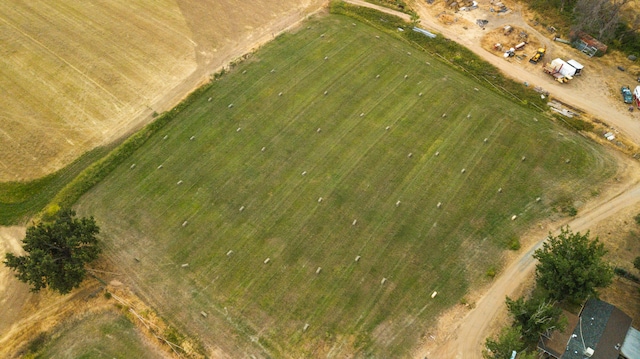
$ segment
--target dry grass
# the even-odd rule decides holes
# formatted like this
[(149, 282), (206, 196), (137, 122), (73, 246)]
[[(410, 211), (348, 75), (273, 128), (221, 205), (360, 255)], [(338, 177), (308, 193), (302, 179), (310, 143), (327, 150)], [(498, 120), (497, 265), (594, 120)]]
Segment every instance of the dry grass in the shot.
[(205, 3), (180, 0), (161, 0), (150, 6), (147, 2), (118, 0), (96, 3), (63, 0), (54, 2), (9, 0), (0, 3), (0, 83), (4, 96), (0, 97), (0, 182), (33, 179), (57, 170), (90, 149), (109, 142), (149, 121), (153, 111), (161, 112), (169, 109), (219, 67), (305, 16), (307, 9), (317, 9), (322, 2), (315, 0), (263, 0), (256, 2), (237, 2), (229, 0)]
[[(623, 268), (640, 277), (640, 271), (633, 268), (633, 261), (635, 257), (640, 256), (640, 226), (635, 221), (633, 217), (640, 212), (640, 206), (636, 205), (628, 208), (623, 211), (618, 215), (607, 220), (596, 224), (592, 230), (592, 237), (596, 235), (604, 242), (606, 247), (609, 251), (607, 258), (614, 266)], [(635, 325), (640, 323), (640, 289), (640, 285), (629, 280), (621, 278), (616, 276), (612, 285), (601, 291), (601, 299), (609, 302), (617, 306), (626, 313), (632, 317)]]
[(196, 65), (192, 44), (189, 40), (190, 30), (175, 3), (166, 0), (154, 7), (147, 7), (142, 2), (116, 1), (99, 4), (72, 1), (36, 2), (5, 1), (0, 4), (0, 42), (2, 48), (0, 85), (7, 95), (0, 97), (0, 115), (2, 119), (0, 143), (0, 181), (38, 177), (58, 168), (104, 140), (106, 136), (124, 126), (163, 92), (169, 89), (194, 70)]

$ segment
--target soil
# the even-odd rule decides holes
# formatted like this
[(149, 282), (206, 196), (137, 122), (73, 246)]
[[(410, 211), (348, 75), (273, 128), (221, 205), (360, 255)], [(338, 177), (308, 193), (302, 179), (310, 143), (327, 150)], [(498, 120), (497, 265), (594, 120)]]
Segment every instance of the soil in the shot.
[[(2, 320), (0, 322), (0, 337), (9, 330), (14, 322), (19, 318), (26, 303), (32, 295), (30, 294), (27, 286), (17, 280), (9, 269), (5, 265), (0, 265), (0, 307), (3, 308)], [(21, 241), (26, 231), (25, 227), (15, 227), (0, 227), (0, 258), (4, 259), (6, 253), (23, 254)]]

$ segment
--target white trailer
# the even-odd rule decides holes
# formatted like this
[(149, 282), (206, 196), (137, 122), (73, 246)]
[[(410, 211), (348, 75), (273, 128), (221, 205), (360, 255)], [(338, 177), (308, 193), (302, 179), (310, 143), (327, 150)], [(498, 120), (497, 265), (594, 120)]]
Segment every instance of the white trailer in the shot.
[(559, 73), (565, 77), (570, 80), (571, 79), (575, 76), (576, 72), (576, 68), (575, 68), (563, 60), (559, 58), (555, 58), (551, 63), (551, 66)]
[(581, 75), (582, 69), (583, 71), (584, 66), (578, 62), (572, 59), (571, 59), (567, 61), (567, 63), (576, 69), (575, 75), (577, 76)]

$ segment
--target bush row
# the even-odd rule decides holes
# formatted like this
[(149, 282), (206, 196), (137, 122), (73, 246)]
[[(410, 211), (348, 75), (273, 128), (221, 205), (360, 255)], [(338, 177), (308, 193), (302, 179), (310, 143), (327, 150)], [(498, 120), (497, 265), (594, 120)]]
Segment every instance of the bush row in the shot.
[(84, 194), (108, 175), (119, 165), (132, 155), (137, 150), (146, 143), (149, 138), (156, 134), (175, 118), (178, 114), (186, 108), (211, 87), (211, 83), (202, 86), (193, 92), (184, 100), (172, 109), (156, 117), (154, 121), (150, 123), (130, 137), (104, 157), (93, 163), (85, 169), (58, 192), (41, 214), (40, 217), (45, 220), (50, 219), (61, 208), (66, 208), (70, 207)]
[(614, 268), (614, 273), (619, 276), (630, 280), (637, 283), (640, 283), (640, 278), (637, 276), (631, 273), (627, 270), (623, 268), (617, 267)]

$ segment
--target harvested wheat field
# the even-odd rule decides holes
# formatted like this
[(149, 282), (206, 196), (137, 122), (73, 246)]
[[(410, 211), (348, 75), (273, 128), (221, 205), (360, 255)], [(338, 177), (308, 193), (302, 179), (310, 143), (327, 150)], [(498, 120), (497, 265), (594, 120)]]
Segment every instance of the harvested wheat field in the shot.
[(8, 0), (0, 3), (0, 87), (5, 95), (0, 98), (0, 182), (34, 179), (57, 170), (90, 149), (113, 140), (150, 120), (154, 111), (161, 112), (171, 107), (218, 68), (281, 31), (320, 6), (320, 2), (295, 0), (240, 3), (225, 1), (182, 1), (162, 0), (151, 5), (141, 1), (118, 0), (96, 3), (62, 0), (53, 2)]

